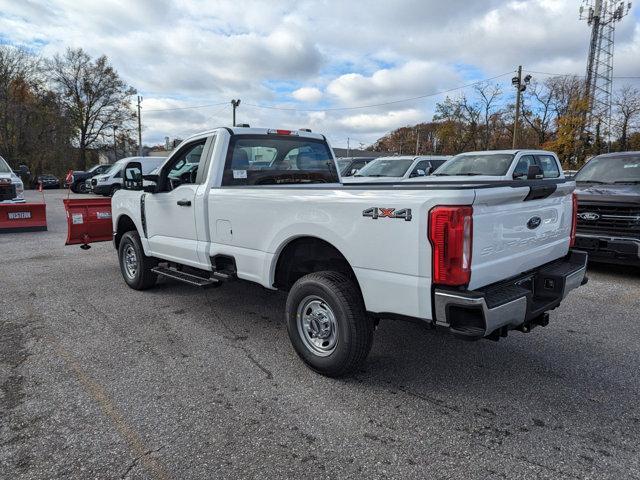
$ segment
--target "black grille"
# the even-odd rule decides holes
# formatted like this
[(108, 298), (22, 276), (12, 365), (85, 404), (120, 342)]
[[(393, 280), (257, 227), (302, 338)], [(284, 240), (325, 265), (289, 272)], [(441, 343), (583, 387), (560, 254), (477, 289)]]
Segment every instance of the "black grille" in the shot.
[(0, 185), (0, 201), (11, 200), (16, 197), (16, 188), (14, 184), (2, 182)]
[[(610, 236), (640, 237), (640, 206), (618, 205), (600, 205), (578, 204), (578, 216), (577, 229), (579, 233), (587, 233), (604, 234)], [(596, 214), (598, 219), (588, 220), (589, 214)]]

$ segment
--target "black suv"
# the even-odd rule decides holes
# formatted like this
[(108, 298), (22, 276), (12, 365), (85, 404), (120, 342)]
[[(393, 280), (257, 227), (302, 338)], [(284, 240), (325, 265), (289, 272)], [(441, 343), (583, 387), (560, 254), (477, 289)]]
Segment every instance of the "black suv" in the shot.
[(100, 164), (92, 167), (86, 171), (73, 171), (73, 180), (71, 185), (67, 185), (65, 181), (65, 188), (68, 187), (75, 193), (87, 193), (88, 191), (87, 187), (85, 183), (86, 180), (100, 174), (104, 173), (113, 166), (111, 164)]
[(576, 192), (578, 201), (576, 248), (588, 251), (590, 260), (615, 263), (640, 265), (640, 152), (623, 152), (596, 156), (586, 163), (574, 178), (577, 184)]

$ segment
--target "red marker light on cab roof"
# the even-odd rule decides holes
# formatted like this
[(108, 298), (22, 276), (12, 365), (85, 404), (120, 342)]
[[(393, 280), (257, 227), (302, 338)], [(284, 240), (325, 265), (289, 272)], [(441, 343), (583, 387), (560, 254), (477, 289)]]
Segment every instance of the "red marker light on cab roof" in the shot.
[(271, 129), (267, 130), (268, 135), (269, 134), (284, 135), (297, 135), (299, 134), (295, 131), (282, 129)]

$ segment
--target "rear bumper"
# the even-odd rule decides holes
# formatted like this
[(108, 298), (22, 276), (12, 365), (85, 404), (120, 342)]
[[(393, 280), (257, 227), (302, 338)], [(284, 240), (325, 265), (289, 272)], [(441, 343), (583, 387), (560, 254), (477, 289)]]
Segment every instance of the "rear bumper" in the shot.
[(576, 237), (576, 247), (588, 253), (590, 260), (613, 263), (636, 264), (640, 264), (640, 239), (628, 237), (611, 236), (592, 234), (578, 233)]
[(587, 254), (585, 252), (572, 250), (566, 257), (542, 266), (512, 279), (484, 287), (474, 291), (463, 291), (439, 287), (434, 289), (434, 309), (436, 326), (447, 328), (452, 333), (470, 339), (477, 339), (485, 337), (496, 338), (506, 335), (509, 330), (518, 329), (526, 332), (537, 325), (545, 325), (548, 321), (547, 312), (557, 307), (570, 291), (586, 283)]

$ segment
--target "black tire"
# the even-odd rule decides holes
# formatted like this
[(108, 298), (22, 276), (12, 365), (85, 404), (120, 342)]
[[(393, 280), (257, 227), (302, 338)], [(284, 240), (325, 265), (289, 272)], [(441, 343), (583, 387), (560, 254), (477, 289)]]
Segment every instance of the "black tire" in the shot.
[[(118, 250), (119, 263), (122, 275), (129, 287), (138, 290), (143, 290), (151, 288), (156, 284), (157, 279), (157, 275), (150, 270), (158, 264), (155, 258), (146, 256), (141, 244), (139, 234), (135, 231), (128, 231), (121, 238)], [(133, 252), (135, 259), (135, 271), (132, 272), (131, 263), (127, 264), (125, 257)]]
[(74, 193), (86, 194), (87, 192), (87, 190), (86, 185), (84, 181), (80, 181), (74, 184), (76, 188), (71, 190), (75, 192)]
[(113, 196), (121, 187), (121, 186), (116, 184), (111, 187), (109, 194), (110, 197), (114, 197)]
[[(318, 373), (332, 377), (340, 377), (356, 370), (363, 364), (372, 346), (374, 329), (373, 321), (367, 316), (362, 298), (359, 290), (352, 280), (340, 273), (331, 271), (324, 271), (309, 274), (299, 279), (292, 287), (287, 298), (286, 311), (286, 318), (289, 337), (296, 352), (309, 367)], [(330, 312), (335, 320), (335, 328), (336, 334), (335, 345), (331, 351), (318, 352), (324, 345), (309, 346), (314, 342), (321, 342), (325, 340), (317, 336), (313, 339), (309, 329), (304, 328), (304, 317), (313, 317), (313, 309), (310, 305), (315, 302), (321, 311)], [(320, 334), (326, 334), (329, 329), (321, 330)], [(327, 315), (320, 317), (326, 322)], [(332, 342), (325, 342), (330, 346)]]

